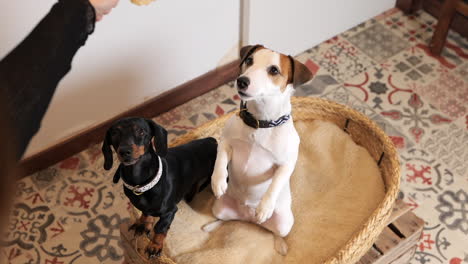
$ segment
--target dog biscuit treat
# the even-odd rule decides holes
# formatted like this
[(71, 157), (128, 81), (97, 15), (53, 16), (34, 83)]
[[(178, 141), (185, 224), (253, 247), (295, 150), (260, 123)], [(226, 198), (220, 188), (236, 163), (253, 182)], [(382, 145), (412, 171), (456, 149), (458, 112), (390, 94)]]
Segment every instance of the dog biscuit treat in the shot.
[(132, 3), (139, 6), (148, 5), (152, 2), (156, 0), (131, 0)]

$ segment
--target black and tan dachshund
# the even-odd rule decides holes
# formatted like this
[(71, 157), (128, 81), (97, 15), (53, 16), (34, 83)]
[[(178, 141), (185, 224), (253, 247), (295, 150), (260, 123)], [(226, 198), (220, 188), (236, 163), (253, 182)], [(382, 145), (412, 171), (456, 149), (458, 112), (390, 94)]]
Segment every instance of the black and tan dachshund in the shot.
[[(213, 138), (200, 139), (174, 148), (167, 148), (167, 131), (152, 120), (136, 117), (121, 119), (110, 127), (106, 134), (102, 149), (105, 158), (104, 169), (111, 170), (113, 163), (112, 145), (121, 163), (116, 172), (112, 182), (117, 183), (121, 177), (124, 184), (124, 192), (134, 206), (142, 212), (141, 218), (129, 228), (134, 230), (136, 235), (145, 234), (151, 237), (151, 242), (146, 249), (146, 253), (151, 257), (160, 256), (164, 240), (176, 213), (178, 203), (183, 199), (190, 203), (196, 193), (209, 184), (215, 162), (217, 150), (217, 141)], [(159, 221), (154, 225), (155, 217), (160, 217)], [(155, 232), (150, 236), (152, 227)]]

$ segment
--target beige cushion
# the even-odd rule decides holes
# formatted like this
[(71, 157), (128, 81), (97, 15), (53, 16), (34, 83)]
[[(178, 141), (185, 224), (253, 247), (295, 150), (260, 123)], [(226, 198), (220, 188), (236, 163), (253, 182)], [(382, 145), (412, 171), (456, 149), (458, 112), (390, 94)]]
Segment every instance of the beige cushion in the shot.
[(235, 221), (225, 222), (217, 230), (207, 234), (200, 229), (203, 225), (214, 220), (211, 214), (211, 207), (213, 203), (213, 195), (208, 190), (199, 194), (190, 206), (182, 202), (168, 235), (165, 246), (165, 252), (178, 263), (225, 263), (319, 263), (331, 256), (357, 231), (384, 197), (384, 185), (377, 165), (365, 149), (355, 144), (347, 134), (332, 123), (317, 120), (312, 122), (296, 122), (295, 125), (301, 138), (300, 153), (297, 165), (291, 180), (291, 185), (295, 223), (291, 233), (285, 238), (290, 250), (286, 257), (281, 256), (274, 250), (274, 238), (271, 233), (251, 223)]

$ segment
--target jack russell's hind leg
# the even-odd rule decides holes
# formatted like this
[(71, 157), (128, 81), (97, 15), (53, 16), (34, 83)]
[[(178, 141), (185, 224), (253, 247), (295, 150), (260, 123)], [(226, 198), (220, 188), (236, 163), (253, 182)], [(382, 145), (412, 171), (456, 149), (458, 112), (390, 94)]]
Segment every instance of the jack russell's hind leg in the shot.
[(234, 220), (248, 220), (248, 217), (242, 211), (243, 208), (240, 208), (237, 202), (233, 198), (226, 194), (225, 194), (214, 201), (214, 204), (212, 208), (212, 212), (214, 216), (218, 219), (203, 226), (202, 230), (206, 232), (210, 232), (216, 229), (221, 225), (223, 221)]
[(275, 211), (270, 219), (269, 219), (260, 225), (267, 229), (268, 229), (276, 235), (283, 237), (287, 236), (291, 230), (294, 223), (294, 218), (291, 209), (288, 208), (281, 211)]
[(275, 211), (270, 219), (269, 219), (261, 225), (265, 228), (269, 230), (274, 233), (275, 239), (275, 249), (278, 253), (282, 255), (286, 255), (288, 251), (288, 247), (284, 237), (288, 235), (291, 230), (294, 223), (294, 218), (292, 212), (290, 208), (283, 208), (283, 210)]

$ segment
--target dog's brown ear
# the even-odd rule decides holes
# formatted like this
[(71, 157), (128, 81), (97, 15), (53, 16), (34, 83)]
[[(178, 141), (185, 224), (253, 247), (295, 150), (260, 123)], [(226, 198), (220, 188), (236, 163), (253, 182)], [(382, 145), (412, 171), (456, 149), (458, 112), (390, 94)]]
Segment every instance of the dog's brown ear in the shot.
[(108, 130), (106, 133), (105, 139), (104, 139), (102, 147), (102, 152), (104, 156), (104, 168), (105, 170), (109, 170), (112, 168), (113, 164), (113, 155), (111, 147), (112, 142), (111, 141), (111, 137), (110, 133), (111, 129), (108, 129)]
[(292, 78), (290, 78), (290, 83), (292, 83), (294, 88), (303, 84), (311, 80), (313, 76), (312, 72), (302, 63), (298, 61), (290, 56), (289, 56), (291, 64), (292, 70)]
[(153, 142), (156, 154), (163, 157), (166, 156), (167, 152), (167, 131), (161, 126), (157, 124), (152, 120), (150, 119), (146, 119), (147, 122), (151, 129), (152, 134), (153, 138)]
[(245, 46), (240, 49), (240, 57), (241, 61), (240, 65), (242, 65), (247, 57), (248, 57), (252, 54), (259, 48), (263, 48), (263, 46), (259, 44), (255, 45), (249, 45)]

